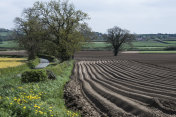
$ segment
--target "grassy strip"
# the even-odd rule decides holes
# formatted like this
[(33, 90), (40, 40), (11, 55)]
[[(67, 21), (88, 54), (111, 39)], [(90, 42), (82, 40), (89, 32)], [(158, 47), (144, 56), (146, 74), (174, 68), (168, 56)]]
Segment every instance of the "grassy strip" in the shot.
[(175, 54), (176, 52), (176, 51), (139, 51), (139, 53), (159, 53), (172, 54), (172, 53)]
[(77, 113), (75, 113), (71, 111), (67, 110), (64, 104), (63, 93), (64, 84), (69, 80), (73, 66), (73, 61), (68, 61), (70, 62), (65, 62), (61, 64), (59, 64), (55, 66), (51, 66), (44, 69), (48, 69), (54, 72), (58, 79), (54, 80), (48, 80), (43, 82), (35, 83), (21, 83), (19, 76), (14, 78), (10, 77), (2, 78), (0, 80), (0, 93), (1, 91), (0, 98), (0, 116), (6, 117), (10, 116), (17, 117), (65, 117), (76, 117), (81, 116)]

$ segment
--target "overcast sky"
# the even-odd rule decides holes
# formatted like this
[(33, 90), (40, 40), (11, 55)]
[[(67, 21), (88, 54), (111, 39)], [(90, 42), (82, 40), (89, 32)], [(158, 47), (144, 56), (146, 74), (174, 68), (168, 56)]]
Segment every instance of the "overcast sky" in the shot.
[[(104, 33), (106, 33), (106, 32), (108, 28), (112, 28), (114, 26), (118, 26), (124, 29), (128, 29), (129, 30), (133, 33), (139, 33), (137, 34), (146, 33), (176, 33), (176, 0), (69, 0), (75, 5), (76, 9), (79, 9), (89, 14), (90, 19), (91, 18), (88, 22), (89, 26), (93, 29), (91, 30)], [(25, 8), (31, 7), (36, 0), (0, 0), (0, 28), (6, 28), (10, 29), (14, 28), (14, 22), (13, 22), (15, 17), (20, 17), (23, 10)], [(50, 1), (48, 0), (39, 0), (42, 1)]]

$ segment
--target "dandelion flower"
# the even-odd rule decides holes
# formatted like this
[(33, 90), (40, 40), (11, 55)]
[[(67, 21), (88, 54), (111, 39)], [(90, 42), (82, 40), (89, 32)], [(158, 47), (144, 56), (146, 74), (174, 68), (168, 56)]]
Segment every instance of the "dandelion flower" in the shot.
[(26, 106), (24, 106), (23, 109), (26, 109)]

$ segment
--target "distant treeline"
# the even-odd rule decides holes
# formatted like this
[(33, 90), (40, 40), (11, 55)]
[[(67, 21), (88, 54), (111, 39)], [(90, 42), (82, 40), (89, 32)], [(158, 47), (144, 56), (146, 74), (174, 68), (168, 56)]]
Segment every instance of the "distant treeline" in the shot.
[[(165, 40), (172, 41), (176, 41), (176, 34), (163, 34), (160, 33), (156, 34), (135, 34), (136, 36), (135, 35), (135, 40), (140, 41), (156, 40)], [(89, 34), (92, 34), (88, 36), (90, 37), (90, 41), (94, 41), (101, 42), (107, 41), (107, 39), (106, 34), (105, 34), (98, 32), (93, 32)], [(5, 28), (0, 28), (0, 41), (6, 41), (15, 39), (11, 37), (14, 37), (10, 35), (12, 35), (12, 30), (4, 29)]]
[[(158, 33), (160, 34), (135, 34), (135, 40), (138, 41), (146, 41), (150, 40), (161, 41), (159, 40), (165, 41), (163, 40), (172, 41), (176, 41), (176, 34), (162, 34)], [(105, 34), (97, 32), (93, 32), (91, 38), (90, 42), (91, 41), (101, 41), (99, 42), (103, 41), (101, 42), (106, 41), (107, 41), (107, 38)]]
[(176, 34), (163, 34), (159, 33), (157, 34), (136, 34), (136, 40), (145, 40), (143, 41), (147, 40), (145, 41), (150, 40), (165, 40), (172, 41), (176, 41)]

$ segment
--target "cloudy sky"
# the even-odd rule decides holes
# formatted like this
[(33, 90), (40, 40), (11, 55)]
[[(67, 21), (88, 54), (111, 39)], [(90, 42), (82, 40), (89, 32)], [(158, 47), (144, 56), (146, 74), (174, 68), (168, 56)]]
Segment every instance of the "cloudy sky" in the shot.
[[(107, 33), (106, 32), (108, 28), (112, 28), (114, 26), (118, 26), (124, 29), (128, 29), (129, 30), (133, 33), (139, 33), (137, 34), (146, 33), (176, 33), (176, 0), (70, 0), (70, 3), (71, 2), (75, 5), (76, 9), (79, 9), (89, 14), (90, 19), (91, 20), (87, 21), (89, 25), (92, 29), (94, 31), (105, 33)], [(31, 7), (36, 0), (0, 0), (0, 28), (4, 28), (13, 29), (14, 27), (14, 22), (13, 22), (15, 17), (20, 17), (23, 10), (25, 8)], [(39, 0), (42, 1), (50, 1), (48, 0)]]

